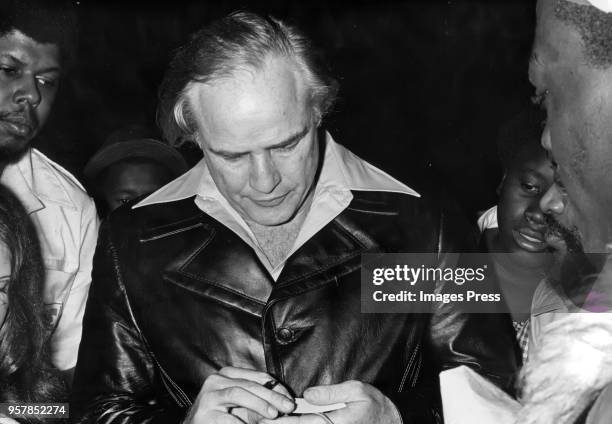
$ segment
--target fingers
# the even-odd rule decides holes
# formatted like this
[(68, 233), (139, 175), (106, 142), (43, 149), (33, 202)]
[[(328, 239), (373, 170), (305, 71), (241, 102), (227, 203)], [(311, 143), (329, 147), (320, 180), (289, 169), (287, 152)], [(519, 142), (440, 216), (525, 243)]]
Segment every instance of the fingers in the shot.
[(218, 371), (218, 374), (234, 379), (245, 379), (253, 381), (258, 383), (262, 385), (266, 383), (271, 380), (274, 380), (274, 378), (268, 374), (260, 371), (242, 368), (232, 367), (224, 367)]
[[(248, 369), (232, 367), (224, 367), (217, 373), (219, 374), (232, 379), (238, 379), (249, 380), (257, 383), (262, 386), (276, 379), (267, 373), (259, 371)], [(272, 389), (268, 389), (280, 393), (292, 401), (293, 398), (287, 389), (280, 383), (275, 385)]]
[[(208, 391), (222, 391), (234, 388), (239, 388), (246, 391), (268, 403), (277, 411), (284, 413), (290, 413), (296, 408), (292, 398), (286, 396), (273, 390), (268, 389), (257, 383), (250, 380), (231, 378), (217, 374), (212, 374), (205, 383)], [(241, 404), (236, 405), (249, 408), (247, 405)], [(265, 416), (269, 416), (269, 414), (261, 414)], [(242, 399), (241, 395), (238, 399)], [(228, 399), (224, 397), (222, 400)], [(237, 393), (241, 394), (242, 392)]]
[(227, 388), (215, 391), (210, 393), (210, 402), (213, 404), (226, 410), (237, 406), (250, 410), (264, 417), (271, 418), (276, 418), (279, 412), (277, 408), (267, 401), (256, 395), (250, 391), (242, 387), (237, 386), (227, 387)]
[(369, 391), (370, 386), (359, 381), (347, 381), (342, 383), (331, 385), (327, 385), (315, 386), (307, 389), (304, 393), (304, 398), (309, 402), (318, 405), (324, 405), (343, 402), (355, 402), (368, 400), (370, 396)]

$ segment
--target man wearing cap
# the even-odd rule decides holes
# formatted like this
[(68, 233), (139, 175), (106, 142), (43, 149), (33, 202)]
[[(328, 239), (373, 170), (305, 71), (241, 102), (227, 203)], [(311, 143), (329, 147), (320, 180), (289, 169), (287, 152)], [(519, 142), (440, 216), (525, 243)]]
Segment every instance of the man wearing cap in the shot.
[[(542, 295), (548, 303), (536, 305), (541, 311), (532, 320), (536, 326), (530, 360), (524, 371), (523, 408), (516, 422), (527, 423), (574, 423), (603, 387), (612, 380), (612, 314), (587, 314), (612, 309), (612, 260), (609, 255), (612, 241), (612, 89), (612, 2), (608, 0), (539, 0), (537, 7), (537, 27), (529, 73), (530, 79), (536, 90), (536, 98), (547, 111), (547, 119), (542, 141), (554, 163), (554, 183), (541, 200), (541, 208), (551, 216), (549, 242), (558, 244), (562, 240), (567, 252), (563, 261), (561, 278), (555, 288)], [(612, 390), (608, 389), (587, 419), (587, 423), (609, 423), (612, 418), (609, 407)], [(584, 313), (566, 314), (575, 311)]]
[(99, 206), (101, 205), (104, 211), (109, 212), (137, 197), (149, 194), (186, 172), (188, 167), (180, 153), (175, 149), (167, 144), (155, 139), (146, 128), (131, 126), (113, 132), (107, 139), (104, 144), (87, 163), (84, 169), (84, 173), (94, 191)]
[(467, 236), (449, 214), (441, 213), (428, 199), (351, 153), (321, 128), (321, 120), (333, 103), (337, 87), (316, 62), (309, 42), (298, 30), (275, 19), (237, 12), (198, 31), (175, 55), (160, 90), (159, 119), (167, 139), (194, 139), (204, 152), (204, 159), (191, 170), (133, 207), (113, 212), (102, 232), (85, 319), (71, 411), (84, 422), (125, 423), (256, 423), (369, 424), (432, 423), (438, 419), (438, 368), (465, 363), (504, 385), (515, 370), (510, 322), (497, 322), (498, 316), (469, 317), (439, 306), (435, 314), (362, 314), (360, 292), (361, 254), (380, 252), (435, 252), (442, 266), (452, 266), (447, 252), (463, 250)]
[(77, 180), (60, 166), (35, 149), (30, 148), (30, 144), (47, 120), (56, 95), (71, 38), (72, 23), (64, 9), (53, 9), (43, 3), (29, 1), (3, 2), (0, 12), (0, 183), (10, 188), (21, 200), (37, 228), (45, 269), (44, 300), (53, 332), (51, 338), (52, 361), (61, 370), (70, 370), (75, 366), (81, 333), (82, 318), (91, 278), (91, 264), (97, 236), (98, 222), (94, 204)]

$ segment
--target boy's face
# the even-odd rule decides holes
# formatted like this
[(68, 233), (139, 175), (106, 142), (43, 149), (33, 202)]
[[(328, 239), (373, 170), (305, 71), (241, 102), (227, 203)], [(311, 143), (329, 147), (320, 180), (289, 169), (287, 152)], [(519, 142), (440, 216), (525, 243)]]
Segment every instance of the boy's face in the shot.
[(102, 184), (102, 196), (109, 212), (111, 212), (123, 204), (139, 196), (151, 193), (166, 184), (172, 180), (170, 173), (161, 165), (151, 162), (143, 162), (139, 163), (129, 162), (120, 162), (110, 166), (106, 169)]
[(553, 180), (553, 171), (543, 149), (536, 144), (525, 147), (519, 152), (510, 165), (502, 184), (498, 209), (499, 241), (503, 250), (510, 253), (517, 253), (526, 266), (532, 266), (536, 267), (549, 261), (548, 255), (532, 253), (546, 252), (549, 248), (545, 241), (545, 235), (546, 223), (543, 211), (540, 208), (539, 203), (542, 196), (549, 188)]

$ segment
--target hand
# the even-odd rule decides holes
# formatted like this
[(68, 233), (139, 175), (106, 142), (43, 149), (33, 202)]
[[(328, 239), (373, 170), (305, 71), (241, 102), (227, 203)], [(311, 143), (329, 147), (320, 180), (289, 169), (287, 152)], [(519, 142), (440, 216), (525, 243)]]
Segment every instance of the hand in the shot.
[(293, 399), (285, 387), (278, 383), (273, 389), (265, 388), (264, 384), (275, 379), (266, 373), (242, 368), (226, 367), (218, 372), (209, 376), (205, 381), (183, 424), (232, 424), (255, 423), (263, 417), (273, 419), (281, 413), (290, 413), (296, 408)]
[[(325, 405), (343, 402), (347, 404), (345, 408), (325, 413), (334, 424), (401, 424), (402, 420), (396, 407), (391, 401), (376, 388), (368, 384), (357, 381), (347, 381), (339, 384), (310, 387), (304, 393), (304, 397), (308, 402), (318, 405)], [(312, 414), (299, 415), (301, 416), (282, 417), (272, 421), (263, 418), (260, 423), (279, 424), (328, 424), (322, 417)]]

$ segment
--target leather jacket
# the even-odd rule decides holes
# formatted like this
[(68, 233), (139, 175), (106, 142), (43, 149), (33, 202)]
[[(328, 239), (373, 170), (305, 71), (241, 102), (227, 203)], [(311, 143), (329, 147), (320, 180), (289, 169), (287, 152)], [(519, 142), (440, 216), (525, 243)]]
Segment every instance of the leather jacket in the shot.
[(506, 316), (468, 315), (452, 311), (448, 305), (442, 305), (430, 314), (361, 314), (360, 283), (361, 254), (380, 252), (439, 252), (441, 266), (448, 259), (444, 253), (464, 250), (469, 234), (424, 199), (393, 193), (355, 191), (351, 205), (290, 256), (277, 282), (270, 278), (250, 247), (235, 234), (196, 207), (193, 198), (134, 209), (120, 208), (103, 226), (94, 262), (93, 282), (85, 314), (83, 335), (75, 377), (71, 415), (85, 422), (122, 423), (180, 423), (207, 376), (228, 365), (263, 370), (279, 379), (298, 397), (310, 386), (354, 379), (374, 385), (395, 403), (405, 424), (439, 422), (438, 371), (465, 363), (503, 386), (510, 384), (516, 370), (512, 329)]

